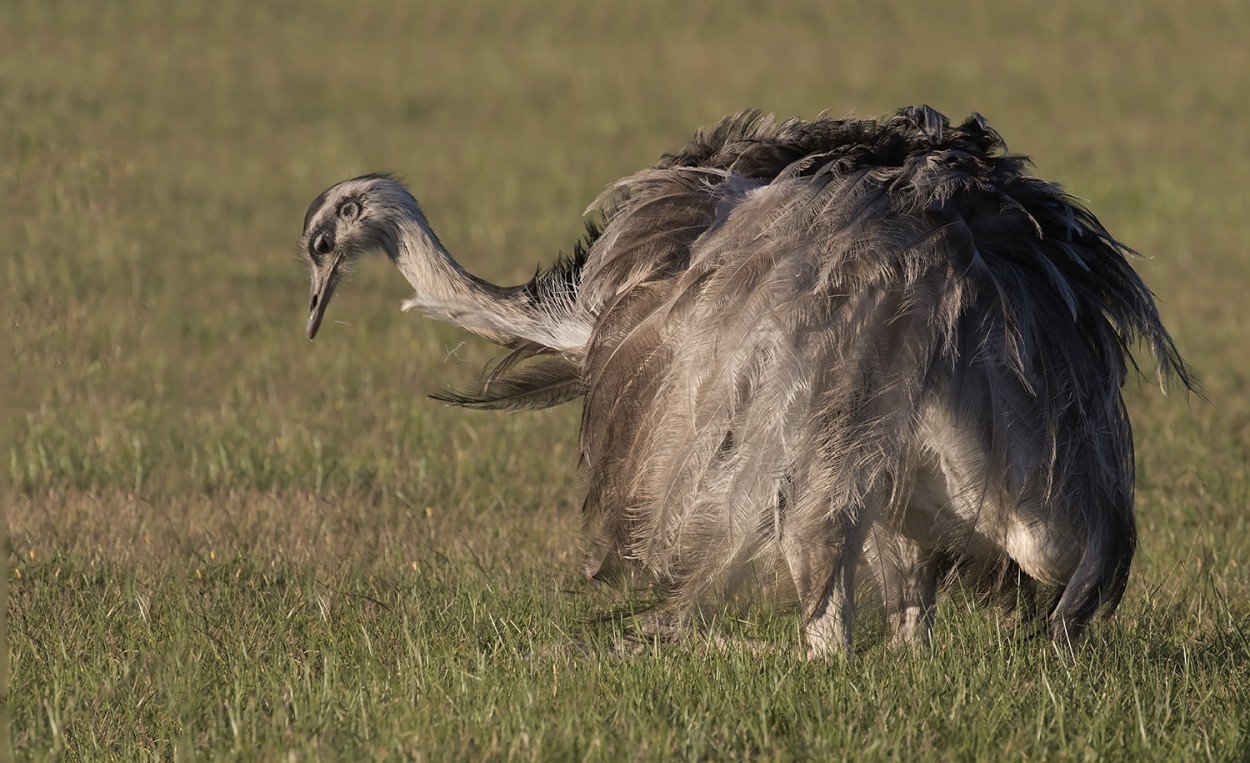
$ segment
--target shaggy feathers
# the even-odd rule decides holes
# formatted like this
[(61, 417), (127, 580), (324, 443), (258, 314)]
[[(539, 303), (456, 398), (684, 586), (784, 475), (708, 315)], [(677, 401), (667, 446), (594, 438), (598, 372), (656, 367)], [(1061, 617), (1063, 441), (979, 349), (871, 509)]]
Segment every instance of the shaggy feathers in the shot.
[[(781, 122), (750, 113), (726, 120), (656, 167), (615, 184), (603, 201), (607, 225), (587, 257), (579, 301), (596, 325), (584, 361), (586, 398), (581, 449), (590, 487), (585, 509), (592, 545), (588, 573), (615, 557), (636, 562), (655, 577), (679, 612), (727, 586), (744, 564), (779, 558), (789, 565), (807, 612), (809, 641), (849, 639), (850, 579), (867, 528), (876, 522), (918, 549), (924, 566), (937, 556), (973, 556), (986, 566), (1014, 561), (1043, 582), (1067, 587), (1050, 620), (1055, 637), (1073, 640), (1099, 606), (1112, 610), (1123, 592), (1134, 544), (1132, 436), (1120, 394), (1129, 348), (1142, 340), (1152, 351), (1161, 374), (1176, 372), (1187, 387), (1193, 383), (1158, 318), (1152, 296), (1126, 262), (1128, 251), (1060, 188), (1025, 174), (1026, 159), (1006, 153), (1000, 137), (977, 115), (957, 127), (922, 106), (876, 121)], [(942, 506), (914, 509), (915, 479), (922, 468), (929, 481), (945, 481)], [(907, 527), (926, 514), (954, 514), (909, 537)], [(884, 568), (907, 555), (875, 545)]]
[(602, 576), (624, 564), (644, 571), (676, 615), (729, 591), (751, 566), (786, 568), (799, 596), (809, 650), (816, 655), (850, 643), (855, 573), (864, 550), (880, 582), (896, 640), (927, 640), (940, 564), (952, 561), (985, 580), (1009, 581), (1012, 568), (1059, 592), (1048, 614), (1051, 635), (1074, 642), (1098, 609), (1113, 612), (1124, 590), (1135, 545), (1132, 437), (1121, 393), (1134, 345), (1146, 344), (1162, 378), (1174, 373), (1188, 389), (1195, 385), (1158, 317), (1152, 296), (1127, 262), (1130, 251), (1060, 188), (1027, 174), (1027, 158), (1007, 153), (1000, 136), (977, 114), (956, 126), (927, 106), (905, 108), (885, 120), (784, 120), (750, 112), (727, 118), (651, 168), (611, 185), (592, 208), (604, 217), (569, 258), (520, 287), (498, 292), (552, 336), (589, 337), (584, 343), (544, 344), (542, 331), (487, 334), (513, 350), (488, 371), (479, 391), (435, 396), (446, 402), (480, 408), (540, 408), (584, 397), (580, 453), (586, 477), (587, 573)]

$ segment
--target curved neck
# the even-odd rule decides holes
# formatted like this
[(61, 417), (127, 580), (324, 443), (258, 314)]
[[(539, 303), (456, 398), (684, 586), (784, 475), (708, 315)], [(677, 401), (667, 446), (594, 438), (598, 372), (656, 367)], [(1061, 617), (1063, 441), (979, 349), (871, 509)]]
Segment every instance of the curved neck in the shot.
[(386, 247), (388, 255), (417, 293), (402, 304), (403, 311), (418, 309), (433, 318), (457, 325), (501, 345), (510, 346), (525, 342), (532, 342), (560, 351), (581, 350), (585, 338), (571, 336), (560, 317), (550, 314), (528, 297), (525, 287), (499, 287), (468, 273), (451, 256), (419, 212), (401, 219), (397, 226), (394, 248)]

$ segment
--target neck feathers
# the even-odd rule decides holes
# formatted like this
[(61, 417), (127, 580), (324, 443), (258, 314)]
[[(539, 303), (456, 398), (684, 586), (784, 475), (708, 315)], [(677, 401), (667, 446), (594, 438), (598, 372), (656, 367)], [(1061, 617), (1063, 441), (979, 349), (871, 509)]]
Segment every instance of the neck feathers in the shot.
[(402, 304), (403, 311), (416, 309), (433, 318), (454, 324), (505, 347), (531, 342), (565, 354), (580, 354), (589, 338), (589, 323), (570, 320), (571, 316), (553, 314), (547, 307), (529, 298), (524, 287), (500, 287), (469, 274), (454, 260), (419, 212), (403, 218), (397, 229), (394, 249), (387, 247), (387, 252), (416, 293)]

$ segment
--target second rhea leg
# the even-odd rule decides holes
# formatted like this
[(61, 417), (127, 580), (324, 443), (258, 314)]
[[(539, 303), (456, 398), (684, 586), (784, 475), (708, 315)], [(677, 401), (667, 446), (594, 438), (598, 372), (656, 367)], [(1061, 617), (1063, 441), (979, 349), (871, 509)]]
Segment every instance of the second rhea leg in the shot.
[[(936, 554), (907, 537), (896, 534), (891, 537), (874, 537), (883, 585), (883, 598), (891, 634), (890, 640), (891, 646), (916, 645), (931, 647), (932, 627), (935, 613), (938, 566)], [(885, 529), (877, 528), (874, 534), (885, 534)]]
[(843, 512), (804, 523), (785, 527), (781, 534), (781, 547), (799, 596), (808, 658), (815, 658), (839, 652), (850, 655), (854, 609), (854, 578), (863, 538), (860, 520)]

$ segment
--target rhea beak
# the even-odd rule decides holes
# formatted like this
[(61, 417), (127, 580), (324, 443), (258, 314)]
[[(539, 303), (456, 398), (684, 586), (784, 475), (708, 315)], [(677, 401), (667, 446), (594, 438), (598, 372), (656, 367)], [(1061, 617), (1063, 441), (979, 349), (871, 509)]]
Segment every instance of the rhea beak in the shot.
[(309, 315), (306, 332), (309, 339), (314, 339), (322, 322), (326, 309), (338, 282), (340, 258), (336, 256), (326, 267), (313, 270)]

